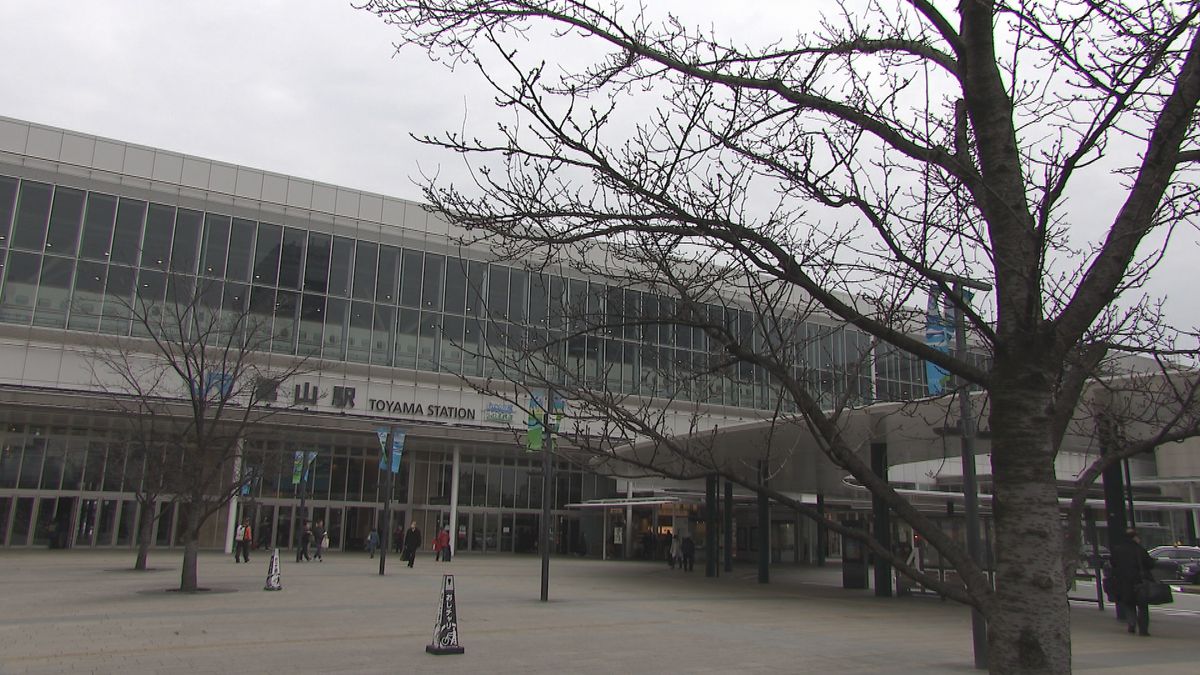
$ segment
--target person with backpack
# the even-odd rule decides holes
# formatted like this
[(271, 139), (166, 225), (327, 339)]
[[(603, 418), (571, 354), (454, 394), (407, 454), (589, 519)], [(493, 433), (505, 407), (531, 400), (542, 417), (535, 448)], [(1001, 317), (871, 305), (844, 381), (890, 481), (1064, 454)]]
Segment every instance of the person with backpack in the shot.
[(248, 563), (250, 562), (249, 555), (253, 538), (249, 519), (245, 518), (242, 522), (236, 529), (234, 547), (235, 545), (235, 563), (239, 563), (243, 560)]

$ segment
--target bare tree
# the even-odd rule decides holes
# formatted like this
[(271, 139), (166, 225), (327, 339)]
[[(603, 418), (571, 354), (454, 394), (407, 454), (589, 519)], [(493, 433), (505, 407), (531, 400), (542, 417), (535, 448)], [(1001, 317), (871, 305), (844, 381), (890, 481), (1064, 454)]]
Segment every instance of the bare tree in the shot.
[[(1159, 317), (1136, 298), (1178, 228), (1195, 224), (1196, 113), (1200, 90), (1198, 3), (965, 0), (952, 8), (921, 0), (841, 2), (809, 32), (755, 47), (633, 8), (584, 0), (375, 0), (365, 6), (399, 29), (401, 45), (423, 46), (437, 59), (476, 67), (491, 85), (499, 108), (512, 114), (492, 138), (450, 133), (423, 140), (471, 158), (476, 184), (466, 189), (430, 184), (425, 194), (436, 210), (513, 259), (535, 258), (549, 250), (602, 258), (625, 253), (622, 264), (671, 287), (670, 266), (656, 265), (652, 256), (726, 268), (791, 287), (833, 316), (920, 359), (931, 361), (986, 393), (991, 433), (997, 563), (996, 588), (966, 555), (922, 531), (957, 567), (966, 589), (960, 597), (987, 616), (992, 672), (1069, 673), (1071, 657), (1055, 458), (1082, 393), (1106, 354), (1129, 345), (1156, 351), (1165, 343), (1141, 344)], [(906, 519), (916, 516), (846, 443), (818, 395), (725, 327), (705, 328), (731, 361), (763, 367), (790, 397), (831, 458)], [(908, 296), (931, 283), (950, 295), (990, 358), (983, 363), (927, 347), (898, 310)], [(954, 295), (943, 273), (988, 281), (995, 289), (984, 312)], [(1068, 202), (1098, 184), (1117, 198), (1112, 206)]]
[[(198, 591), (197, 560), (201, 530), (214, 514), (240, 494), (254, 475), (239, 469), (240, 452), (247, 438), (262, 432), (270, 417), (290, 406), (278, 394), (279, 383), (304, 371), (304, 358), (268, 358), (272, 341), (287, 340), (289, 334), (273, 334), (270, 313), (255, 312), (246, 296), (215, 282), (170, 275), (164, 294), (142, 293), (126, 305), (134, 337), (117, 338), (97, 347), (92, 353), (94, 379), (126, 421), (129, 454), (140, 467), (142, 509), (152, 508), (156, 499), (167, 498), (179, 506), (184, 553), (179, 590)], [(142, 517), (142, 544), (146, 546), (153, 521)]]

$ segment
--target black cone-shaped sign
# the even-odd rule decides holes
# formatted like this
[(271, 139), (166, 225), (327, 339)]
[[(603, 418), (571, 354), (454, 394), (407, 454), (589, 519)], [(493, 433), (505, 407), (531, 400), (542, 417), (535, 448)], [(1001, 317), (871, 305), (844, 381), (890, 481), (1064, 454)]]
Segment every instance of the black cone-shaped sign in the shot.
[(453, 575), (443, 575), (443, 589), (432, 641), (426, 648), (427, 652), (435, 655), (454, 654), (462, 654), (465, 650), (459, 643), (457, 616)]
[(277, 591), (282, 590), (278, 547), (275, 548), (270, 561), (264, 589), (268, 591)]

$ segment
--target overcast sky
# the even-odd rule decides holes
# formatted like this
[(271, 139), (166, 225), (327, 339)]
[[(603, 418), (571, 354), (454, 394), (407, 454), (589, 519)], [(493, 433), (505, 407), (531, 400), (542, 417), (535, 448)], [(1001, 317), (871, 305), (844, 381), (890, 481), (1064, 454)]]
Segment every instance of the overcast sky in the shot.
[[(428, 150), (407, 136), (485, 123), (494, 118), (489, 97), (466, 68), (451, 75), (416, 49), (393, 55), (394, 32), (377, 18), (341, 0), (91, 0), (72, 2), (0, 1), (0, 23), (6, 34), (0, 45), (1, 115), (410, 199), (421, 199), (414, 181), (423, 173), (460, 178), (464, 173), (458, 158)], [(692, 22), (717, 24), (721, 33), (764, 42), (784, 37), (812, 18), (814, 4), (787, 2), (672, 2)], [(1178, 325), (1200, 325), (1200, 306), (1187, 291), (1195, 284), (1196, 233), (1190, 230), (1175, 243), (1153, 285), (1154, 292), (1168, 296), (1168, 317)], [(1087, 200), (1106, 200), (1104, 223), (1122, 194), (1095, 190)], [(655, 10), (668, 3), (652, 0)]]

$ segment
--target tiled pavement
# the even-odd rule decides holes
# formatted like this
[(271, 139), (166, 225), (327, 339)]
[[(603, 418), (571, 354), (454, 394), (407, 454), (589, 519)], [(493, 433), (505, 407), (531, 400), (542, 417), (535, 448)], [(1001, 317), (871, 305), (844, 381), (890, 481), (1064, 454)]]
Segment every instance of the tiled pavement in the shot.
[[(377, 575), (377, 561), (358, 553), (328, 554), (326, 562), (295, 563), (283, 555), (282, 592), (263, 592), (268, 557), (259, 551), (251, 564), (234, 564), (230, 557), (204, 552), (199, 563), (202, 584), (214, 590), (194, 595), (163, 592), (178, 583), (179, 552), (153, 552), (154, 572), (124, 571), (134, 560), (131, 551), (0, 551), (0, 673), (374, 673), (414, 671), (508, 673), (973, 673), (969, 613), (961, 606), (931, 598), (877, 598), (869, 591), (842, 590), (838, 568), (777, 567), (771, 585), (756, 584), (753, 567), (740, 568), (718, 579), (705, 579), (702, 568), (688, 574), (658, 564), (554, 558), (551, 565), (550, 603), (539, 603), (539, 559), (525, 556), (461, 556), (447, 565), (422, 556), (412, 570), (392, 556), (385, 577)], [(1072, 616), (1075, 673), (1200, 673), (1200, 596), (1187, 596), (1167, 611), (1154, 610), (1151, 638), (1129, 637), (1109, 612), (1076, 602)], [(455, 573), (463, 655), (434, 657), (423, 651), (431, 639), (443, 572)]]

